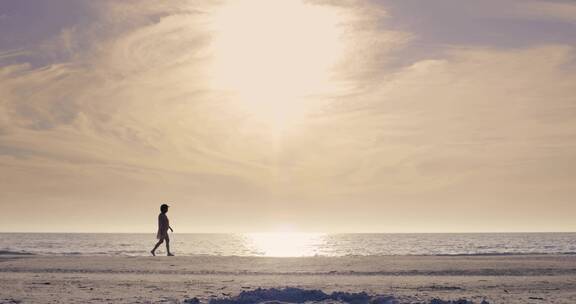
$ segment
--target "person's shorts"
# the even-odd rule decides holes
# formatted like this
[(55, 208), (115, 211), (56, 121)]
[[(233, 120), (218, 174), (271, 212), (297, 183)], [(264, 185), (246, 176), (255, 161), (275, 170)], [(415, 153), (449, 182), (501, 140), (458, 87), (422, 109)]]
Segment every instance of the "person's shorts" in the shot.
[(157, 239), (161, 240), (162, 239), (169, 240), (169, 238), (168, 231), (162, 232), (159, 231), (157, 234)]

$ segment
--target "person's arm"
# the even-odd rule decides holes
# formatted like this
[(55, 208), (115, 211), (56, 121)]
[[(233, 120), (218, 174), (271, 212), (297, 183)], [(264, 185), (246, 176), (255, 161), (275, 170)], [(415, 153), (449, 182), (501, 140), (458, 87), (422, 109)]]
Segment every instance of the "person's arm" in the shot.
[(173, 230), (171, 226), (169, 224), (169, 220), (167, 216), (165, 216), (165, 227), (166, 225), (168, 229), (166, 229), (167, 230), (169, 229), (170, 230), (173, 232)]

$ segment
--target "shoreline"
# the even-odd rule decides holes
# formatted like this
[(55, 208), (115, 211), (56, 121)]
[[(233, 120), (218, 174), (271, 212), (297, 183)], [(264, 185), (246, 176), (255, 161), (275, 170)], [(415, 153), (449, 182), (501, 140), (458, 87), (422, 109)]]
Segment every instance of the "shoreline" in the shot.
[[(488, 257), (527, 256), (576, 256), (576, 251), (558, 252), (553, 253), (541, 252), (526, 252), (522, 253), (510, 252), (498, 253), (500, 252), (488, 253), (479, 253), (433, 254), (390, 254), (368, 255), (324, 255), (286, 256), (249, 255), (222, 255), (198, 254), (176, 255), (179, 257), (207, 257), (230, 258), (318, 258), (330, 258), (353, 257), (361, 258), (366, 257), (424, 257)], [(143, 251), (141, 255), (127, 254), (118, 253), (114, 254), (99, 253), (95, 254), (75, 252), (67, 253), (38, 253), (21, 250), (0, 250), (0, 259), (3, 257), (26, 256), (37, 257), (71, 257), (75, 256), (90, 257), (143, 257), (150, 256), (148, 252)], [(164, 254), (157, 254), (160, 258)]]

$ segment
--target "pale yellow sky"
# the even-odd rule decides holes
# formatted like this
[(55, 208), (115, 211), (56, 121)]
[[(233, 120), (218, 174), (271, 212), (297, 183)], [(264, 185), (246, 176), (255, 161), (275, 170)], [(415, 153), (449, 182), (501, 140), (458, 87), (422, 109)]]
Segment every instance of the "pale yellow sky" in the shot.
[(28, 1), (8, 1), (0, 4), (0, 218), (0, 231), (62, 231), (153, 232), (159, 204), (167, 202), (173, 206), (168, 216), (179, 232), (252, 232), (257, 231), (380, 232), (565, 231), (576, 231), (576, 186), (576, 124), (575, 5), (562, 1), (482, 1), (464, 5), (455, 0), (427, 1), (237, 1), (233, 2), (177, 1), (107, 1), (53, 0), (48, 7)]

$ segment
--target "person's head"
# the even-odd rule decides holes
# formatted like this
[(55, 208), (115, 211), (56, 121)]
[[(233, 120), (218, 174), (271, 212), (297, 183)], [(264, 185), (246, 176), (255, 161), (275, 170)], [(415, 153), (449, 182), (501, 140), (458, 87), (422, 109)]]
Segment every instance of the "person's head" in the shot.
[(168, 211), (169, 206), (166, 204), (162, 204), (160, 207), (160, 211), (163, 213), (167, 213)]

